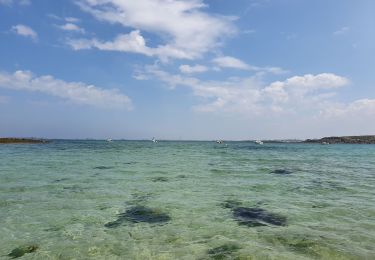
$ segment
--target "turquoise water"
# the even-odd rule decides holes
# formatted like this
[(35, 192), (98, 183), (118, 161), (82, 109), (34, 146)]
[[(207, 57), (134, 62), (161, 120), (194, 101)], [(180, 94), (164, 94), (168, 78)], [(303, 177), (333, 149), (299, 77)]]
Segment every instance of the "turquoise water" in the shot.
[[(9, 259), (7, 255), (15, 248), (33, 245), (39, 247), (33, 252), (24, 254), (21, 259), (375, 259), (375, 145), (264, 144), (259, 146), (249, 142), (228, 142), (224, 145), (211, 142), (164, 142), (154, 143), (147, 141), (54, 141), (48, 144), (22, 144), (0, 145), (0, 259)], [(256, 220), (257, 226), (242, 225), (235, 213), (239, 207), (246, 210), (255, 209), (286, 221), (280, 225), (260, 216)], [(137, 221), (129, 214), (137, 208), (147, 208), (160, 218)]]

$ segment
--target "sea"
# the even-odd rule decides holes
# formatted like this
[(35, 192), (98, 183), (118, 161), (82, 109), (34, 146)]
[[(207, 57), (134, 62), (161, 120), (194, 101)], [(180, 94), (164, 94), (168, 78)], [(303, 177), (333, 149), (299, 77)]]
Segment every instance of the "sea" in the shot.
[(156, 143), (149, 141), (52, 140), (45, 144), (0, 144), (0, 259), (117, 259), (277, 259), (375, 259), (375, 145), (338, 144), (328, 145), (297, 143), (267, 143), (260, 145), (250, 142), (225, 142), (221, 144), (210, 141), (160, 141)]

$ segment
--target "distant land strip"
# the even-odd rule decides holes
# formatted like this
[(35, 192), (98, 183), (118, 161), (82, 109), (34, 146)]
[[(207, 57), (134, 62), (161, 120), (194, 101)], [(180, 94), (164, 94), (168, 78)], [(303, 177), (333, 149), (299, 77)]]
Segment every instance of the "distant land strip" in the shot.
[(28, 144), (35, 144), (42, 143), (46, 143), (50, 142), (48, 140), (32, 138), (0, 138), (0, 144), (18, 144), (16, 143), (23, 144), (21, 143)]
[(346, 136), (334, 137), (336, 136), (330, 137), (326, 137), (319, 139), (308, 139), (303, 142), (306, 143), (311, 143), (330, 144), (375, 144), (375, 135), (365, 135), (361, 136)]
[[(262, 140), (266, 143), (305, 143), (328, 144), (375, 144), (375, 135), (365, 135), (361, 136), (339, 136), (325, 137), (318, 139), (307, 139), (303, 141), (295, 139), (283, 140)], [(51, 140), (36, 138), (0, 138), (0, 144), (32, 144), (49, 143)]]

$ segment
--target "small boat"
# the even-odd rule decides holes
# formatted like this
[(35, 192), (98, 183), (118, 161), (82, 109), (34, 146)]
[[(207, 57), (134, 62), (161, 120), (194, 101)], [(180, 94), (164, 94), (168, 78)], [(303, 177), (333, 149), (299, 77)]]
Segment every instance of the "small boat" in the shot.
[(152, 139), (152, 142), (157, 143), (158, 142), (155, 138), (154, 136)]
[(105, 141), (110, 142), (114, 141), (110, 138), (109, 138)]
[(265, 144), (260, 140), (256, 140), (255, 143), (261, 145)]
[(320, 144), (324, 145), (328, 145), (330, 143), (328, 142), (323, 142)]
[(225, 142), (222, 140), (216, 140), (216, 143), (221, 144)]

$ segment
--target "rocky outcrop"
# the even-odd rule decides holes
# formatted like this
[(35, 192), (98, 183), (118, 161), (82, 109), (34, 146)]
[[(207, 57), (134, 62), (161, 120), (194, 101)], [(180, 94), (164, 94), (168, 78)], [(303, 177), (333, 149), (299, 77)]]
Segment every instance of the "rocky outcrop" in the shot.
[(50, 141), (40, 139), (28, 138), (0, 138), (0, 144), (10, 144), (25, 143), (29, 144), (46, 143)]
[(330, 144), (375, 144), (375, 135), (366, 135), (362, 136), (351, 136), (331, 137), (326, 137), (319, 139), (308, 139), (303, 142), (307, 143), (311, 143)]

